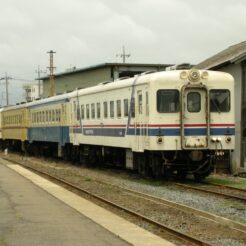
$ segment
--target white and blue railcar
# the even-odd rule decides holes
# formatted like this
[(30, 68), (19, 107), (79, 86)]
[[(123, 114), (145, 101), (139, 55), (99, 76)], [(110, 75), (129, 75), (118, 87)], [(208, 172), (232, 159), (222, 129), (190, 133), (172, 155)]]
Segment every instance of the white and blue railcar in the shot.
[(69, 94), (69, 109), (71, 116), (69, 135), (71, 143), (64, 147), (63, 152), (66, 156), (70, 155), (77, 156), (79, 161), (95, 163), (101, 160), (123, 166), (130, 169), (136, 169), (143, 174), (151, 173), (156, 176), (162, 174), (174, 172), (184, 176), (188, 173), (192, 173), (198, 178), (202, 178), (208, 175), (213, 169), (216, 159), (233, 150), (235, 138), (234, 99), (234, 82), (232, 76), (226, 73), (210, 71), (186, 70), (175, 70), (141, 75), (109, 83), (103, 83), (94, 87), (78, 90)]
[(28, 152), (41, 155), (54, 155), (55, 152), (58, 156), (62, 156), (62, 147), (70, 141), (69, 138), (68, 115), (67, 110), (68, 94), (64, 94), (44, 99), (29, 103), (26, 105), (28, 113), (29, 119), (28, 131), (27, 133), (28, 139), (26, 148)]

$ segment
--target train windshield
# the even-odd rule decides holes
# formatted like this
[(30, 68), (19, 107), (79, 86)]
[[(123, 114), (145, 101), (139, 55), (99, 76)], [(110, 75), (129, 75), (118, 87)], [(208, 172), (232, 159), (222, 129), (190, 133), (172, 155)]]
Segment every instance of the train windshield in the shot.
[(169, 113), (178, 112), (180, 103), (179, 100), (179, 91), (177, 90), (158, 90), (157, 93), (157, 111), (160, 113)]
[(230, 94), (229, 90), (223, 90), (219, 89), (221, 90), (210, 90), (210, 112), (229, 112), (230, 110)]

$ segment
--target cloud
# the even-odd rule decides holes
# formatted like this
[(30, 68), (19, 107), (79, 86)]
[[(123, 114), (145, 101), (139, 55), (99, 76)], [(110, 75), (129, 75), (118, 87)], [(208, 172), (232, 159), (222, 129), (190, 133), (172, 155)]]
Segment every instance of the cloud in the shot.
[[(129, 62), (160, 63), (180, 63), (184, 62), (197, 63), (231, 45), (245, 40), (246, 34), (246, 24), (245, 20), (246, 4), (244, 0), (229, 0), (217, 1), (209, 0), (205, 2), (200, 0), (124, 0), (119, 1), (111, 0), (38, 0), (34, 1), (28, 0), (10, 0), (2, 2), (0, 12), (0, 77), (4, 76), (5, 72), (14, 77), (33, 79), (37, 76), (35, 70), (39, 64), (43, 70), (48, 66), (49, 59), (47, 51), (52, 49), (57, 52), (53, 59), (59, 73), (72, 66), (83, 67), (105, 62), (114, 62), (120, 59), (115, 56), (123, 51), (121, 46), (125, 45), (127, 53), (132, 53)], [(12, 92), (13, 102), (19, 99), (13, 95), (21, 94)], [(21, 90), (21, 83), (14, 85)]]

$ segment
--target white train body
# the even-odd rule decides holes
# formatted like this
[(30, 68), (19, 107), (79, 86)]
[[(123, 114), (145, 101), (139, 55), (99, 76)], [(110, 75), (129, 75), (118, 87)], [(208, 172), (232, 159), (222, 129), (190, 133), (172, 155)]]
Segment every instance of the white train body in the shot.
[[(206, 71), (200, 71), (200, 76), (204, 73), (205, 79), (201, 78), (196, 82), (189, 81), (188, 77), (180, 78), (190, 71), (170, 71), (150, 74), (106, 84), (102, 84), (97, 86), (77, 91), (71, 94), (70, 103), (71, 117), (72, 121), (70, 127), (70, 141), (75, 145), (86, 144), (127, 148), (137, 152), (142, 152), (146, 150), (156, 151), (177, 150), (206, 149), (219, 149), (226, 150), (234, 148), (234, 135), (235, 131), (234, 114), (234, 85), (232, 77), (227, 74), (218, 72)], [(129, 106), (132, 98), (135, 98), (135, 117), (130, 116), (130, 110), (124, 108), (124, 100), (127, 100)], [(211, 92), (220, 96), (222, 101), (217, 107), (227, 107), (225, 108), (216, 108), (212, 103), (210, 96)], [(104, 104), (107, 103), (108, 116), (104, 115)], [(197, 103), (200, 105), (191, 105)], [(96, 112), (100, 109), (100, 113)]]

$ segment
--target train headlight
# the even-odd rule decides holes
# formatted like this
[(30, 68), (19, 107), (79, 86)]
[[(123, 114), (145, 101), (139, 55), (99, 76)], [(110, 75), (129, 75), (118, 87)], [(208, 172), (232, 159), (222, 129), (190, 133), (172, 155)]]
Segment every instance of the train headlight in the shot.
[(180, 74), (180, 78), (183, 79), (187, 79), (188, 77), (188, 75), (186, 71), (182, 71)]
[(207, 71), (203, 71), (205, 72), (202, 72), (201, 77), (203, 79), (208, 79), (209, 73)]
[(194, 82), (198, 82), (200, 79), (200, 74), (198, 70), (193, 70), (195, 69), (191, 70), (190, 71), (188, 77), (189, 81)]

